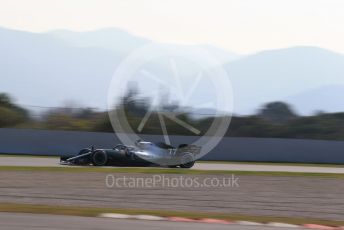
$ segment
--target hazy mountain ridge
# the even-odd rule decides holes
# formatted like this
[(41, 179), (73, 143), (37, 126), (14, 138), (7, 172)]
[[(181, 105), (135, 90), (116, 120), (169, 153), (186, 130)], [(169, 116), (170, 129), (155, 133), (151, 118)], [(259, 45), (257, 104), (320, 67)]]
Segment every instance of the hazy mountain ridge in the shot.
[(78, 32), (67, 30), (54, 30), (46, 33), (46, 34), (62, 40), (74, 46), (81, 47), (96, 47), (113, 50), (113, 51), (118, 52), (123, 55), (145, 44), (152, 42), (148, 39), (141, 37), (132, 35), (126, 31), (116, 28), (106, 28), (98, 30), (82, 32)]
[[(84, 104), (89, 103), (96, 105), (106, 97), (106, 89), (113, 73), (121, 57), (114, 52), (98, 48), (86, 47), (82, 48), (73, 46), (51, 36), (29, 33), (7, 30), (0, 30), (0, 47), (1, 51), (0, 58), (0, 70), (1, 82), (0, 91), (8, 92), (24, 104), (36, 104), (46, 106), (55, 106), (66, 100), (75, 100)], [(91, 93), (93, 91), (98, 93)]]
[[(107, 91), (112, 76), (117, 66), (130, 50), (152, 41), (131, 35), (127, 32), (115, 29), (107, 29), (90, 32), (76, 32), (56, 31), (45, 33), (33, 33), (0, 28), (0, 76), (1, 82), (0, 91), (9, 93), (18, 99), (18, 103), (48, 106), (56, 106), (67, 100), (74, 100), (86, 106), (105, 108)], [(220, 63), (229, 62), (224, 64), (233, 85), (235, 105), (234, 103), (235, 113), (242, 114), (252, 113), (259, 106), (263, 103), (278, 100), (282, 100), (293, 103), (295, 108), (302, 113), (310, 113), (315, 110), (336, 111), (344, 111), (344, 104), (338, 98), (344, 96), (341, 89), (336, 86), (344, 84), (344, 55), (315, 47), (294, 47), (285, 49), (266, 51), (251, 55), (242, 56), (208, 45), (199, 45), (218, 58)], [(320, 103), (320, 99), (310, 100), (317, 97), (327, 98), (332, 103)], [(118, 41), (112, 42), (117, 32), (122, 36)], [(80, 43), (76, 44), (79, 40), (80, 36), (85, 38)], [(62, 39), (62, 34), (70, 34)], [(122, 41), (125, 36), (127, 43)], [(158, 68), (163, 73), (164, 69)]]
[[(242, 113), (250, 113), (255, 108), (263, 103), (275, 100), (285, 100), (306, 91), (330, 85), (344, 84), (344, 55), (336, 53), (316, 47), (293, 47), (285, 49), (266, 51), (251, 55), (225, 65), (233, 85), (235, 103), (235, 107)], [(294, 101), (295, 108), (303, 112), (307, 112), (302, 109), (303, 105)], [(344, 111), (344, 103), (340, 103), (337, 107)], [(315, 101), (308, 101), (315, 106), (317, 105)]]
[(344, 84), (341, 85), (328, 85), (312, 89), (296, 94), (285, 99), (285, 101), (291, 104), (299, 106), (297, 108), (299, 113), (305, 114), (323, 112), (328, 112), (332, 113), (335, 112), (344, 111), (344, 101), (341, 100), (344, 98)]
[[(153, 41), (139, 36), (133, 35), (124, 30), (116, 28), (106, 28), (98, 30), (81, 32), (77, 32), (68, 30), (55, 30), (45, 33), (46, 35), (55, 37), (64, 41), (74, 46), (81, 47), (97, 47), (106, 49), (110, 49), (121, 54), (125, 56), (126, 55), (136, 49), (148, 44), (153, 43), (158, 43)], [(221, 64), (224, 63), (235, 60), (241, 57), (241, 55), (231, 52), (225, 50), (217, 47), (213, 45), (205, 44), (200, 44), (198, 45), (191, 45), (195, 47), (203, 49), (219, 61)]]

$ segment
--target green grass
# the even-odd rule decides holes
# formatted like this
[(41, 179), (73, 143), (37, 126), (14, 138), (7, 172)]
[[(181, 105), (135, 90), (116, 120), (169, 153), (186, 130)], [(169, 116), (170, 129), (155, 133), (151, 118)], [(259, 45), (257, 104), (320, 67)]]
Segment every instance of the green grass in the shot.
[(80, 216), (95, 217), (102, 213), (116, 213), (136, 215), (140, 214), (149, 215), (155, 215), (165, 217), (171, 217), (173, 216), (198, 219), (203, 218), (214, 218), (233, 221), (252, 221), (262, 223), (275, 222), (279, 222), (299, 225), (312, 223), (313, 224), (317, 224), (333, 226), (344, 226), (344, 221), (338, 220), (339, 221), (310, 218), (287, 217), (267, 216), (260, 216), (236, 214), (209, 212), (178, 211), (154, 210), (128, 209), (100, 208), (96, 207), (88, 207), (45, 205), (20, 204), (8, 203), (0, 203), (0, 212), (26, 213), (45, 214), (65, 215)]
[(38, 155), (22, 154), (12, 154), (2, 153), (1, 152), (0, 157), (23, 157), (38, 158), (54, 158), (59, 159), (59, 156), (43, 155)]
[(344, 164), (331, 164), (313, 163), (301, 163), (275, 162), (246, 162), (228, 161), (197, 161), (197, 163), (203, 163), (222, 164), (238, 164), (263, 165), (267, 165), (286, 166), (297, 166), (316, 167), (344, 167)]
[(78, 167), (74, 166), (66, 167), (51, 167), (29, 166), (0, 166), (0, 171), (24, 171), (47, 172), (63, 172), (74, 173), (89, 172), (112, 173), (132, 173), (155, 174), (176, 174), (199, 175), (224, 175), (233, 174), (237, 175), (260, 176), (281, 176), (296, 177), (294, 176), (303, 177), (314, 177), (329, 178), (344, 179), (344, 174), (330, 173), (310, 173), (288, 172), (270, 172), (256, 171), (258, 172), (250, 171), (241, 171), (219, 170), (199, 170), (181, 169), (150, 167), (143, 168), (143, 167), (137, 168), (139, 167), (114, 167), (116, 168), (108, 167), (96, 167), (88, 166)]

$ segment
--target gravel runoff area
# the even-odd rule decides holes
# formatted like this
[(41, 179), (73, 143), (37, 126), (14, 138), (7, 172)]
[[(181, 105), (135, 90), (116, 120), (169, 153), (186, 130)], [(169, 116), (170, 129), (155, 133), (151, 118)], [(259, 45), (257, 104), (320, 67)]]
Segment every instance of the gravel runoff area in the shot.
[[(0, 171), (0, 203), (9, 203), (61, 205), (104, 207), (131, 209), (173, 210), (228, 213), (252, 215), (315, 218), (331, 220), (343, 220), (344, 208), (344, 185), (343, 180), (332, 178), (310, 177), (247, 176), (241, 175), (236, 176), (226, 175), (164, 175), (119, 173), (113, 174), (94, 172), (51, 172), (27, 171), (23, 172), (13, 171)], [(226, 185), (222, 184), (223, 178), (227, 178)], [(232, 178), (232, 183), (228, 183), (228, 178)], [(106, 177), (108, 181), (109, 188), (106, 184)], [(151, 184), (153, 179), (156, 184)]]

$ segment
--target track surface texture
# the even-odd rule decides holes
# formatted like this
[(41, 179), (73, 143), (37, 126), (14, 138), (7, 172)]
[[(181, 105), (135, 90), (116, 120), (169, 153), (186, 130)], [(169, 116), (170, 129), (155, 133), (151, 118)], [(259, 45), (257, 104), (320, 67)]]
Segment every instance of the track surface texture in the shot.
[[(91, 172), (34, 172), (0, 171), (0, 202), (7, 203), (41, 204), (56, 205), (88, 206), (133, 209), (174, 210), (212, 212), (292, 217), (318, 218), (332, 220), (343, 220), (344, 208), (344, 184), (342, 179), (313, 177), (244, 176), (237, 175), (239, 187), (220, 187), (216, 186), (210, 187), (176, 186), (168, 186), (166, 180), (178, 180), (181, 176), (185, 180), (196, 180), (202, 183), (205, 178), (216, 178), (221, 180), (232, 175), (179, 175), (169, 174), (163, 175), (166, 183), (158, 182), (153, 186), (142, 186), (140, 181), (136, 187), (125, 187), (121, 182), (120, 187), (116, 185), (110, 188), (106, 186), (106, 179), (107, 173)], [(158, 175), (144, 174), (116, 173), (118, 174), (109, 174), (115, 178), (152, 178)]]

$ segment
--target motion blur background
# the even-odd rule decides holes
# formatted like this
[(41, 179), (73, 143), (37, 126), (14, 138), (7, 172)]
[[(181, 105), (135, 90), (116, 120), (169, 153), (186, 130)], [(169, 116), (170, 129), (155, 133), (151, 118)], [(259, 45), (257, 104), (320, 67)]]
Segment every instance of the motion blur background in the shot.
[[(329, 226), (344, 226), (343, 162), (344, 130), (344, 1), (339, 0), (0, 0), (0, 229), (144, 229), (267, 229), (279, 229), (287, 227), (335, 229)], [(230, 125), (219, 145), (203, 159), (213, 162), (197, 161), (193, 169), (169, 168), (106, 167), (60, 165), (58, 155), (78, 153), (80, 149), (93, 145), (97, 148), (111, 148), (121, 141), (115, 137), (108, 111), (116, 111), (120, 119), (126, 119), (133, 130), (141, 134), (145, 140), (165, 137), (159, 112), (170, 113), (180, 120), (166, 119), (164, 124), (171, 138), (188, 144), (205, 134), (209, 140), (213, 135), (207, 131), (215, 119), (232, 117)], [(142, 46), (172, 44), (177, 50), (198, 49), (205, 51), (200, 58), (211, 58), (215, 61), (211, 68), (218, 68), (228, 75), (231, 85), (222, 90), (233, 94), (232, 111), (210, 106), (196, 106), (206, 101), (211, 87), (206, 81), (197, 86), (198, 94), (185, 104), (169, 90), (174, 82), (165, 84), (153, 98), (147, 97), (152, 85), (140, 75), (136, 75), (137, 81), (129, 81), (109, 89), (112, 79), (125, 60)], [(104, 182), (109, 173), (115, 177), (148, 178), (156, 173), (171, 178), (218, 178), (238, 176), (240, 187), (230, 189), (216, 186), (208, 188), (168, 188), (159, 183), (156, 187), (124, 188), (109, 189)], [(189, 91), (198, 71), (184, 56), (173, 59), (180, 78), (185, 81), (180, 87)], [(158, 82), (173, 75), (162, 60), (150, 63), (151, 70)], [(98, 218), (105, 212), (130, 214), (129, 219), (112, 219)], [(107, 105), (109, 92), (115, 94), (117, 89), (124, 92), (117, 95), (114, 105)], [(150, 114), (149, 120), (139, 129), (146, 114)], [(159, 218), (165, 221), (148, 221), (147, 218)], [(192, 127), (200, 131), (196, 134), (186, 127)], [(22, 156), (8, 156), (15, 153)]]
[[(344, 104), (341, 99), (344, 95), (344, 48), (342, 42), (344, 38), (343, 19), (343, 1), (273, 1), (269, 0), (255, 1), (154, 1), (82, 1), (1, 1), (0, 3), (0, 92), (0, 127), (113, 132), (106, 110), (106, 97), (111, 78), (119, 63), (134, 50), (145, 44), (165, 42), (200, 47), (208, 51), (228, 73), (233, 87), (234, 104), (233, 119), (225, 136), (246, 137), (269, 137), (344, 140)], [(135, 128), (149, 107), (149, 101), (131, 100), (139, 95), (140, 88), (128, 87), (127, 94), (120, 99), (127, 109), (128, 122)], [(213, 118), (214, 111), (210, 109), (180, 108), (176, 102), (168, 107), (179, 110), (180, 118), (197, 127), (204, 133)], [(141, 133), (152, 134), (162, 134), (157, 115), (152, 117)], [(167, 121), (169, 134), (193, 135), (172, 121)], [(168, 70), (161, 68), (159, 74), (165, 75)]]

